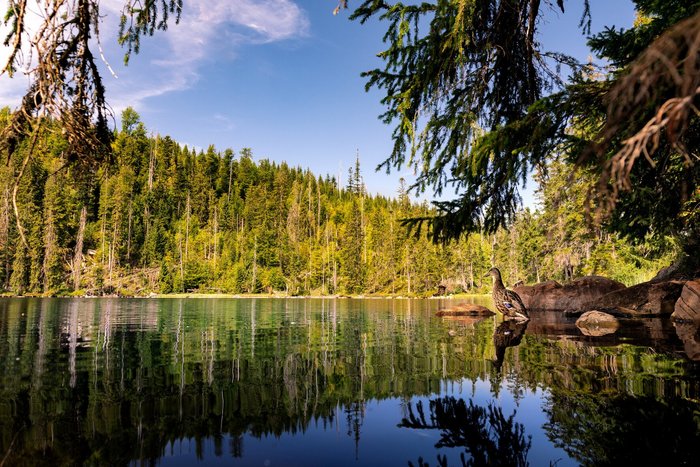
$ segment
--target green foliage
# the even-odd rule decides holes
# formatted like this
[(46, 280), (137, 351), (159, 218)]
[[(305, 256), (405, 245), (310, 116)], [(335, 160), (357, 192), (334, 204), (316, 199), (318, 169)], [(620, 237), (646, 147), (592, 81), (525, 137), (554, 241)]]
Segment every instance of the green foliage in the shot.
[[(113, 134), (113, 160), (100, 166), (98, 171), (66, 172), (60, 156), (63, 143), (53, 131), (42, 135), (19, 188), (18, 202), (21, 222), (26, 231), (30, 249), (21, 248), (11, 207), (10, 191), (3, 193), (3, 250), (2, 287), (15, 293), (65, 293), (69, 289), (81, 210), (84, 204), (89, 215), (84, 232), (80, 287), (90, 293), (130, 293), (201, 291), (240, 293), (256, 292), (297, 294), (362, 293), (368, 292), (367, 277), (374, 277), (371, 293), (410, 293), (433, 294), (441, 278), (450, 276), (448, 261), (437, 259), (444, 253), (428, 246), (428, 241), (410, 238), (399, 225), (400, 217), (424, 212), (423, 208), (411, 205), (405, 193), (397, 200), (369, 196), (364, 190), (358, 159), (348, 188), (339, 190), (334, 178), (317, 178), (307, 171), (263, 160), (255, 162), (251, 151), (244, 148), (238, 158), (230, 149), (221, 153), (212, 146), (199, 153), (178, 145), (168, 137), (149, 137), (139, 115), (131, 108), (124, 111), (122, 130)], [(27, 141), (21, 139), (20, 150), (12, 155), (9, 166), (0, 171), (3, 183), (11, 187)], [(403, 255), (408, 250), (426, 254)], [(392, 243), (382, 241), (390, 235)]]
[[(407, 218), (432, 216), (436, 212), (426, 204), (412, 204), (404, 182), (395, 198), (369, 195), (364, 188), (359, 160), (350, 172), (347, 189), (339, 189), (334, 179), (265, 160), (254, 161), (252, 151), (244, 149), (238, 157), (230, 149), (220, 153), (213, 146), (199, 153), (180, 146), (168, 137), (149, 137), (137, 113), (130, 109), (125, 112), (125, 127), (114, 135), (114, 160), (95, 171), (74, 175), (61, 158), (63, 142), (50, 131), (37, 140), (37, 151), (18, 189), (18, 209), (30, 248), (26, 249), (19, 239), (9, 189), (1, 194), (0, 209), (1, 287), (17, 294), (65, 294), (72, 289), (81, 209), (86, 205), (87, 221), (84, 232), (79, 288), (91, 294), (110, 293), (138, 294), (198, 291), (203, 292), (290, 294), (370, 294), (433, 295), (441, 283), (450, 292), (489, 292), (491, 283), (482, 277), (494, 263), (500, 267), (507, 283), (566, 279), (585, 274), (603, 274), (630, 284), (647, 279), (669, 262), (676, 251), (674, 241), (652, 235), (633, 245), (604, 230), (588, 231), (583, 220), (585, 196), (593, 178), (586, 172), (573, 172), (563, 160), (552, 161), (541, 174), (541, 210), (519, 212), (505, 231), (472, 233), (447, 246), (435, 244), (425, 236), (411, 234), (401, 223)], [(21, 140), (20, 149), (0, 172), (3, 186), (11, 187), (26, 144)]]
[[(459, 200), (436, 202), (440, 215), (417, 220), (430, 220), (435, 239), (455, 239), (465, 232), (478, 230), (482, 226), (491, 232), (510, 221), (520, 202), (518, 188), (524, 181), (534, 161), (525, 153), (512, 151), (513, 144), (504, 137), (484, 143), (482, 129), (495, 130), (525, 117), (528, 108), (537, 101), (554, 77), (545, 65), (545, 57), (538, 49), (535, 33), (540, 2), (525, 0), (442, 0), (418, 5), (365, 0), (350, 17), (365, 23), (373, 15), (388, 23), (384, 40), (388, 48), (379, 55), (386, 66), (364, 73), (368, 79), (366, 88), (376, 87), (386, 91), (382, 102), (388, 109), (381, 117), (387, 124), (394, 124), (392, 155), (380, 166), (388, 170), (408, 165), (419, 174), (412, 188), (421, 191), (431, 186), (438, 195), (449, 185), (461, 193)], [(558, 55), (556, 59), (571, 62), (568, 58)]]
[(346, 225), (345, 235), (343, 237), (341, 256), (341, 263), (347, 286), (348, 293), (358, 293), (364, 290), (365, 265), (363, 263), (363, 250), (364, 236), (362, 228), (362, 223), (361, 214), (358, 201), (353, 198), (347, 216), (349, 221)]
[(164, 261), (161, 265), (159, 276), (159, 292), (165, 294), (173, 292), (173, 280), (172, 273)]
[[(634, 0), (641, 19), (628, 31), (610, 27), (589, 39), (591, 51), (612, 64), (608, 69), (579, 64), (564, 55), (543, 50), (537, 39), (538, 19), (549, 2), (522, 0), (439, 0), (418, 4), (365, 0), (350, 17), (363, 22), (375, 17), (386, 24), (384, 66), (367, 72), (367, 89), (375, 87), (383, 91), (384, 121), (394, 126), (392, 154), (380, 165), (387, 170), (409, 166), (419, 174), (412, 189), (422, 192), (430, 187), (439, 195), (447, 187), (454, 187), (458, 199), (436, 201), (437, 212), (407, 220), (408, 224), (418, 228), (428, 222), (434, 241), (455, 240), (466, 232), (494, 232), (500, 227), (512, 225), (520, 205), (519, 189), (528, 175), (562, 154), (598, 182), (587, 195), (587, 208), (564, 219), (565, 224), (580, 223), (574, 216), (593, 210), (606, 220), (604, 227), (640, 244), (650, 237), (672, 236), (680, 240), (691, 256), (700, 232), (697, 216), (688, 215), (696, 204), (700, 167), (692, 150), (700, 144), (700, 121), (692, 108), (657, 127), (667, 127), (664, 134), (654, 133), (646, 127), (666, 101), (692, 94), (697, 87), (694, 44), (680, 30), (663, 44), (653, 42), (685, 19), (697, 14), (700, 1)], [(615, 102), (615, 96), (637, 57), (647, 51), (651, 67), (637, 69), (637, 79), (626, 87), (628, 103)], [(614, 159), (629, 138), (641, 131), (653, 133), (644, 148), (622, 162)], [(573, 72), (568, 82), (560, 82), (546, 67), (545, 60), (567, 65)], [(581, 27), (586, 32), (590, 24), (590, 7), (585, 0)], [(556, 2), (563, 12), (564, 2)]]
[(124, 59), (125, 64), (128, 64), (131, 53), (138, 53), (140, 48), (140, 41), (141, 37), (146, 35), (151, 36), (158, 30), (167, 30), (168, 25), (169, 15), (175, 14), (175, 22), (178, 23), (182, 12), (183, 0), (145, 0), (136, 2), (132, 1), (126, 1), (120, 19), (119, 37), (118, 41), (122, 45), (126, 44), (127, 50)]

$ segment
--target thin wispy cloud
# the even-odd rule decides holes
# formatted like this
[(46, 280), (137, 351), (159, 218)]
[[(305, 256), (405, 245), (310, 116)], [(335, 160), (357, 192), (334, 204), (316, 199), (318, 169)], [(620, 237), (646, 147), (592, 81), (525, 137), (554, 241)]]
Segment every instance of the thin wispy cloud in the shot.
[[(119, 19), (125, 0), (101, 0), (100, 7), (103, 18), (101, 26), (101, 41), (106, 59), (118, 77), (113, 77), (106, 65), (101, 72), (106, 83), (109, 101), (116, 112), (128, 106), (143, 108), (149, 98), (187, 89), (195, 85), (199, 78), (199, 69), (208, 63), (234, 60), (241, 48), (253, 44), (264, 44), (304, 37), (308, 34), (309, 22), (306, 14), (293, 0), (188, 0), (185, 4), (181, 22), (176, 25), (172, 17), (167, 32), (158, 31), (153, 37), (143, 37), (140, 55), (133, 56), (128, 67), (122, 66), (124, 50), (116, 43)], [(18, 75), (13, 81), (4, 76), (0, 80), (0, 105), (17, 105), (27, 85), (27, 80)], [(0, 11), (5, 11), (7, 4), (6, 0), (0, 0)]]
[(235, 129), (236, 125), (234, 121), (228, 116), (220, 113), (217, 113), (212, 116), (213, 121), (217, 123), (221, 131), (229, 132)]
[[(13, 79), (10, 79), (6, 72), (0, 76), (0, 106), (14, 106), (20, 103), (21, 98), (26, 92), (30, 84), (29, 80), (25, 73), (32, 67), (32, 56), (29, 54), (18, 54), (19, 62)], [(25, 18), (25, 33), (23, 40), (27, 43), (32, 32), (37, 31), (43, 20), (43, 8), (39, 7), (36, 1), (30, 0), (27, 5), (27, 12)], [(4, 16), (8, 8), (8, 2), (5, 0), (0, 0), (0, 38), (4, 41), (10, 31), (10, 24), (7, 25), (3, 24)], [(6, 65), (11, 53), (11, 47), (3, 45), (0, 41), (0, 68)]]
[[(118, 111), (129, 105), (141, 108), (147, 104), (147, 99), (172, 92), (185, 90), (195, 85), (199, 78), (199, 68), (209, 62), (235, 59), (238, 51), (247, 45), (277, 42), (302, 37), (308, 34), (309, 24), (306, 14), (297, 4), (289, 0), (189, 0), (186, 4), (179, 24), (175, 25), (173, 18), (167, 32), (159, 32), (153, 37), (143, 37), (142, 56), (133, 57), (128, 68), (120, 67), (118, 80), (113, 80), (108, 90), (113, 107)], [(104, 12), (118, 20), (124, 0), (106, 0), (103, 5)], [(121, 60), (123, 50), (115, 50), (111, 55)], [(116, 22), (112, 27), (111, 33), (116, 35)]]

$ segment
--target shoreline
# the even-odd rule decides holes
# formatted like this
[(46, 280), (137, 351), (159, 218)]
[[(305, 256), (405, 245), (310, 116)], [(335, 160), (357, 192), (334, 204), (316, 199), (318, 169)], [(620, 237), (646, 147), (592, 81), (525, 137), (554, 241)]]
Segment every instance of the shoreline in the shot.
[(385, 300), (389, 299), (402, 300), (408, 300), (417, 299), (421, 300), (462, 299), (477, 297), (490, 297), (492, 294), (458, 294), (438, 296), (422, 296), (386, 295), (347, 295), (343, 294), (331, 295), (306, 295), (294, 296), (279, 294), (238, 294), (216, 293), (182, 293), (160, 294), (153, 293), (148, 295), (103, 295), (99, 296), (87, 295), (62, 295), (58, 296), (40, 295), (0, 295), (0, 298), (110, 298), (137, 299), (181, 299), (185, 298), (200, 299), (251, 299), (255, 298), (270, 299), (324, 299)]

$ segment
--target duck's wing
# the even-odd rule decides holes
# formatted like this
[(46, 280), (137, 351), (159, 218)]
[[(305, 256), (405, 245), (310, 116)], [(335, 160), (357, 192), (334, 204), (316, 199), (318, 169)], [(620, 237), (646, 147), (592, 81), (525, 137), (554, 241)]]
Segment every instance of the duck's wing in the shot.
[(510, 290), (506, 290), (504, 304), (508, 309), (525, 316), (529, 316), (527, 310), (524, 304), (519, 296), (516, 292)]

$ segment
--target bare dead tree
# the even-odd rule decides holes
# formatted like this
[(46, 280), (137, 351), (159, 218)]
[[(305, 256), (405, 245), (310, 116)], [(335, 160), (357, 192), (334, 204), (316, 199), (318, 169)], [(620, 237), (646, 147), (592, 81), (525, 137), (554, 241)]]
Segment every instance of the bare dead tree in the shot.
[[(5, 25), (9, 25), (9, 31), (3, 43), (10, 48), (8, 59), (0, 72), (12, 76), (20, 68), (29, 76), (31, 84), (7, 134), (3, 135), (2, 141), (27, 135), (33, 118), (46, 115), (60, 122), (61, 131), (69, 142), (68, 160), (93, 159), (108, 150), (110, 134), (108, 122), (112, 114), (105, 97), (105, 90), (98, 67), (99, 58), (93, 51), (93, 47), (100, 48), (100, 0), (40, 0), (32, 7), (39, 9), (31, 13), (40, 20), (35, 31), (27, 28), (28, 5), (31, 0), (8, 0), (8, 8), (5, 14)], [(125, 0), (120, 20), (119, 43), (126, 47), (125, 62), (132, 53), (138, 53), (141, 35), (152, 35), (157, 29), (166, 30), (169, 13), (176, 15), (175, 22), (179, 21), (183, 0)]]
[[(105, 99), (105, 91), (90, 41), (92, 35), (99, 36), (99, 0), (64, 0), (37, 2), (39, 25), (35, 32), (26, 28), (27, 0), (10, 0), (7, 14), (13, 26), (5, 39), (5, 44), (11, 44), (10, 56), (2, 71), (11, 76), (26, 62), (25, 72), (33, 82), (13, 118), (12, 124), (3, 136), (3, 140), (18, 140), (30, 133), (32, 124), (40, 117), (50, 117), (60, 122), (61, 130), (68, 142), (68, 153), (64, 155), (70, 161), (95, 157), (104, 152), (109, 140), (108, 118), (111, 114)], [(15, 147), (8, 147), (10, 153)]]
[[(0, 133), (0, 151), (6, 151), (8, 165), (23, 139), (31, 137), (31, 142), (14, 179), (13, 190), (13, 207), (22, 243), (28, 247), (17, 204), (18, 187), (27, 166), (32, 159), (37, 135), (49, 126), (41, 128), (42, 120), (47, 118), (57, 122), (56, 127), (68, 143), (63, 155), (66, 164), (76, 164), (90, 167), (104, 160), (110, 153), (111, 132), (108, 122), (114, 118), (106, 100), (105, 90), (98, 66), (98, 59), (92, 51), (95, 44), (99, 49), (100, 21), (99, 0), (9, 0), (3, 23), (10, 28), (2, 44), (10, 49), (8, 57), (0, 72), (12, 76), (20, 69), (29, 77), (31, 83), (19, 107), (12, 115), (9, 124)], [(125, 60), (139, 49), (140, 37), (144, 34), (152, 35), (156, 29), (167, 29), (168, 13), (174, 13), (178, 22), (182, 8), (182, 0), (125, 0), (120, 21), (120, 33), (119, 42), (127, 48)], [(27, 22), (31, 4), (31, 15), (39, 19), (37, 30), (29, 30)]]

